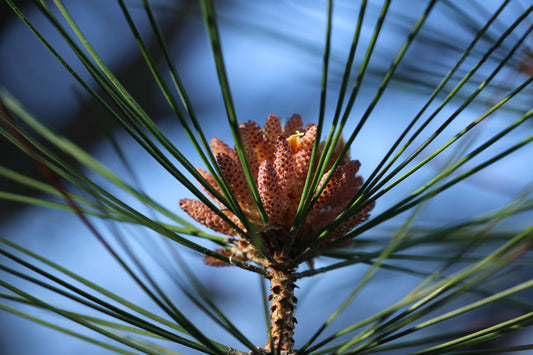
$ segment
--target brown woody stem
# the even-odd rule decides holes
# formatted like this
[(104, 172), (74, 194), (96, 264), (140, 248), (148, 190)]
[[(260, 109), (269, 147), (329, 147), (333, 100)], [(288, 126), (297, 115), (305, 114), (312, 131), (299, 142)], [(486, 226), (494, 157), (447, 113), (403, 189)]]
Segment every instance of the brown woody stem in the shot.
[(293, 281), (292, 274), (293, 270), (289, 268), (284, 268), (282, 265), (278, 264), (274, 266), (270, 266), (266, 277), (270, 280), (271, 286), (270, 288), (271, 294), (269, 298), (272, 302), (270, 309), (270, 316), (272, 325), (271, 334), (273, 339), (266, 344), (266, 350), (272, 353), (277, 353), (281, 352), (289, 354), (293, 353), (294, 343), (293, 337), (296, 320), (294, 316), (294, 312), (296, 307), (297, 299), (294, 295), (294, 290), (296, 286)]

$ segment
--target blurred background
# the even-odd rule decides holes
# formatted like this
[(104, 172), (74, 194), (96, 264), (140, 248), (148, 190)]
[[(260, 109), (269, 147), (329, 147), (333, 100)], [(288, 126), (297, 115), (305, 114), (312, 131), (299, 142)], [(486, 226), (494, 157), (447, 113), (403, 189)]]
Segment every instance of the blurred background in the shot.
[[(316, 122), (318, 118), (322, 57), (325, 38), (326, 4), (322, 1), (294, 2), (226, 1), (217, 3), (224, 56), (239, 121), (253, 120), (262, 124), (270, 112), (286, 118), (295, 113), (301, 114), (305, 123)], [(0, 8), (0, 83), (41, 121), (87, 150), (115, 172), (129, 179), (160, 203), (179, 214), (178, 199), (192, 196), (117, 126), (109, 115), (76, 81), (9, 8), (3, 1)], [(501, 2), (471, 1), (460, 13), (452, 6), (438, 5), (399, 67), (393, 80), (352, 147), (351, 155), (362, 162), (360, 174), (365, 178), (369, 175), (436, 86)], [(0, 201), (0, 235), (38, 253), (148, 308), (158, 312), (150, 300), (140, 291), (77, 218), (71, 213)], [(64, 2), (98, 53), (118, 78), (167, 135), (198, 166), (202, 166), (152, 77), (117, 4), (106, 0)], [(231, 143), (231, 135), (225, 124), (225, 112), (210, 48), (196, 1), (160, 1), (154, 7), (177, 67), (208, 138), (215, 136)], [(532, 146), (523, 149), (455, 187), (427, 205), (419, 220), (421, 226), (439, 228), (497, 209), (509, 202), (531, 182), (532, 170), (527, 162), (533, 154)], [(182, 251), (182, 256), (208, 288), (213, 297), (253, 342), (263, 344), (265, 337), (258, 278), (235, 268), (216, 269), (203, 265), (202, 258), (192, 252)], [(391, 62), (424, 9), (426, 1), (393, 2), (347, 128), (351, 132), (366, 109)], [(107, 354), (111, 352), (0, 311), (0, 350), (5, 355), (34, 354), (48, 355), (85, 354)], [(300, 344), (342, 301), (366, 270), (367, 266), (355, 266), (300, 282), (298, 324), (295, 343)], [(531, 62), (530, 37), (495, 80), (494, 85), (466, 109), (431, 148), (436, 148), (460, 129), (490, 108), (493, 99), (499, 100), (531, 74), (526, 70)], [(372, 285), (360, 294), (349, 311), (337, 320), (335, 326), (339, 328), (378, 311), (401, 297), (420, 281), (418, 277), (398, 276), (392, 271), (379, 271)], [(358, 6), (349, 1), (337, 1), (335, 5), (331, 65), (326, 120), (332, 120), (345, 62), (352, 40)], [(29, 1), (18, 1), (24, 13), (62, 56), (94, 87), (94, 83), (57, 32)], [(516, 113), (531, 108), (531, 86), (504, 110), (485, 122), (470, 136), (474, 142), (486, 139), (518, 117)], [(227, 345), (238, 347), (238, 342), (222, 332), (190, 302), (168, 277), (162, 274), (160, 280), (175, 295), (177, 305), (209, 334)], [(446, 163), (441, 157), (398, 188), (396, 193), (379, 200), (374, 215), (384, 210), (433, 176)], [(36, 165), (4, 140), (0, 140), (0, 164), (41, 180)], [(121, 225), (117, 231), (105, 223), (93, 221), (103, 233), (120, 233), (138, 242), (138, 251), (152, 267), (149, 254), (158, 250), (156, 246), (144, 247), (159, 238), (151, 233)], [(528, 5), (525, 1), (513, 1), (477, 49), (481, 53), (495, 42), (501, 33)], [(163, 59), (138, 1), (129, 1), (132, 15), (156, 58), (162, 63)], [(381, 7), (381, 1), (370, 1), (356, 63), (361, 62)], [(509, 49), (533, 18), (530, 14), (529, 21), (519, 26), (472, 82), (480, 82)], [(404, 215), (369, 233), (369, 237), (388, 238), (404, 219)], [(435, 122), (419, 140), (421, 142), (460, 105), (461, 101), (448, 104)], [(531, 134), (530, 123), (526, 129), (513, 133), (493, 149), (501, 149)], [(2, 179), (0, 190), (27, 193), (22, 186)], [(512, 227), (518, 229), (529, 224), (532, 215), (512, 219)], [(130, 165), (125, 165), (109, 138), (119, 146)], [(50, 293), (49, 298), (63, 303), (64, 299)], [(466, 62), (463, 73), (474, 64), (474, 60)], [(24, 284), (25, 289), (37, 290), (36, 286)], [(353, 82), (358, 70), (357, 64), (351, 77)], [(43, 313), (37, 315), (57, 321)], [(68, 323), (69, 329), (80, 329)]]

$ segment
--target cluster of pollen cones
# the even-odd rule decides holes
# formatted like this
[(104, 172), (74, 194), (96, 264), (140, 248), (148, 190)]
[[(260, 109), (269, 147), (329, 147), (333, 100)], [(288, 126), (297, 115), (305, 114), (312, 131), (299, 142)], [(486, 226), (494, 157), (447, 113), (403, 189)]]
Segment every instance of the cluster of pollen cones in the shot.
[[(196, 221), (217, 232), (233, 237), (226, 247), (216, 251), (241, 261), (249, 260), (265, 267), (271, 284), (271, 301), (272, 341), (266, 344), (266, 352), (275, 349), (290, 353), (295, 345), (292, 336), (295, 322), (294, 311), (296, 300), (291, 274), (302, 260), (298, 258), (314, 241), (320, 232), (341, 213), (358, 191), (364, 180), (357, 174), (360, 164), (358, 160), (352, 160), (345, 154), (302, 224), (294, 231), (293, 225), (308, 172), (318, 127), (313, 124), (303, 125), (301, 116), (293, 115), (283, 127), (277, 115), (269, 115), (263, 127), (252, 121), (240, 125), (239, 128), (246, 154), (268, 221), (266, 226), (262, 220), (236, 151), (217, 138), (213, 138), (210, 145), (222, 173), (247, 220), (246, 224), (255, 226), (266, 252), (258, 250), (251, 242), (252, 238), (240, 219), (212, 195), (208, 193), (220, 206), (220, 211), (215, 212), (200, 201), (188, 199), (180, 199), (180, 207)], [(323, 247), (338, 239), (368, 218), (371, 205), (353, 215), (337, 226), (318, 247)], [(335, 148), (328, 167), (319, 185), (319, 190), (344, 147), (342, 138)], [(197, 169), (215, 190), (221, 192), (212, 175), (201, 169)], [(218, 266), (229, 265), (212, 257), (206, 257), (206, 263)], [(223, 214), (236, 225), (231, 227), (219, 214)], [(322, 154), (323, 143), (319, 146), (318, 157)]]

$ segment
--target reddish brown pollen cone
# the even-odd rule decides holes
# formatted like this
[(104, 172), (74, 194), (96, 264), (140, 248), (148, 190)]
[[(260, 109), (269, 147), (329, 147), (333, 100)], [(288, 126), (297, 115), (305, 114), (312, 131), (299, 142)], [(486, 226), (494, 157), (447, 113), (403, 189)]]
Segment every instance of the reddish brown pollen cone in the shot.
[[(357, 174), (360, 164), (358, 160), (351, 160), (346, 152), (332, 172), (333, 164), (344, 150), (346, 144), (341, 138), (335, 147), (326, 165), (326, 171), (321, 178), (316, 202), (304, 219), (295, 226), (295, 217), (309, 170), (318, 130), (317, 125), (309, 124), (304, 127), (301, 116), (293, 115), (283, 127), (277, 115), (269, 115), (263, 127), (252, 121), (238, 125), (246, 155), (268, 222), (261, 216), (239, 158), (235, 150), (217, 138), (213, 138), (210, 145), (221, 173), (217, 180), (205, 170), (199, 169), (200, 173), (217, 192), (222, 193), (222, 189), (214, 182), (219, 179), (226, 182), (236, 202), (240, 207), (239, 211), (233, 211), (214, 198), (213, 193), (207, 194), (218, 203), (220, 210), (212, 211), (202, 202), (185, 199), (180, 201), (181, 208), (198, 222), (217, 232), (233, 237), (218, 252), (235, 260), (252, 262), (263, 266), (267, 271), (266, 277), (270, 280), (271, 322), (271, 339), (262, 351), (267, 354), (295, 355), (293, 335), (296, 321), (294, 314), (297, 300), (294, 294), (294, 273), (299, 263), (310, 260), (319, 253), (312, 249), (314, 240), (328, 224), (334, 221), (358, 192), (364, 180)], [(339, 224), (317, 248), (322, 248), (344, 237), (351, 230), (368, 219), (373, 202)], [(216, 259), (207, 257), (206, 262), (211, 265), (218, 266), (228, 265)], [(321, 160), (325, 144), (320, 143), (316, 156)], [(262, 243), (261, 249), (251, 241), (259, 235)], [(331, 180), (326, 181), (331, 172)]]

